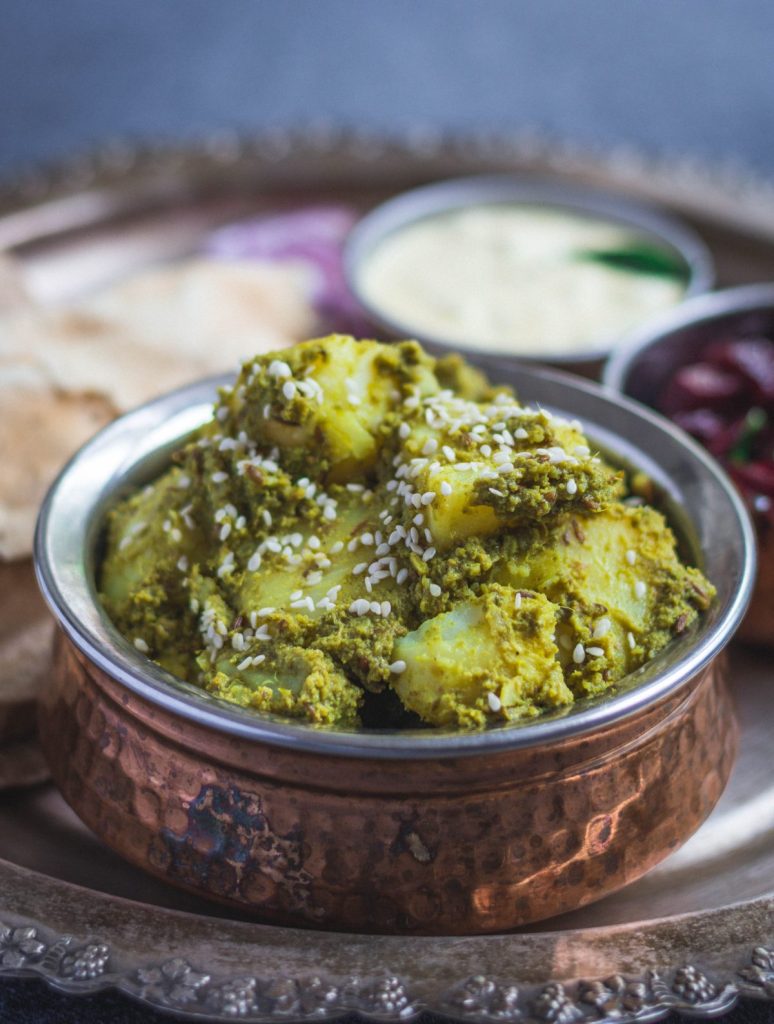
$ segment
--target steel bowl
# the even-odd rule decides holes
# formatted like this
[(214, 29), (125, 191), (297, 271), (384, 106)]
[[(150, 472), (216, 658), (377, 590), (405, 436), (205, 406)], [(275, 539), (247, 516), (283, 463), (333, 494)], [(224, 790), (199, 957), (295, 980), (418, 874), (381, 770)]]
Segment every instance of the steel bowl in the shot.
[[(676, 370), (682, 366), (700, 359), (705, 348), (718, 339), (755, 333), (774, 338), (774, 284), (759, 284), (729, 289), (697, 297), (672, 311), (651, 321), (635, 334), (629, 337), (613, 355), (603, 372), (605, 384), (655, 409), (668, 382)], [(751, 511), (756, 529), (758, 545), (758, 575), (749, 611), (739, 631), (740, 638), (756, 643), (774, 645), (774, 530), (770, 513), (753, 507)]]
[[(683, 261), (687, 272), (686, 297), (706, 292), (713, 286), (715, 275), (713, 260), (707, 247), (697, 234), (680, 221), (655, 208), (612, 193), (513, 175), (485, 175), (442, 181), (405, 192), (377, 206), (356, 225), (347, 240), (344, 251), (344, 268), (349, 288), (371, 319), (394, 338), (417, 338), (427, 348), (436, 353), (461, 351), (472, 357), (506, 358), (507, 353), (488, 351), (475, 343), (475, 338), (464, 344), (416, 330), (414, 324), (398, 320), (369, 300), (362, 290), (360, 272), (370, 255), (386, 237), (422, 219), (467, 207), (498, 204), (509, 204), (556, 207), (575, 214), (601, 218), (643, 233)], [(538, 356), (513, 351), (512, 357), (528, 364), (547, 363), (588, 376), (597, 376), (618, 338), (589, 338), (588, 349), (573, 352), (545, 351)]]
[(718, 589), (717, 599), (699, 622), (605, 699), (590, 699), (527, 724), (471, 733), (320, 728), (238, 709), (174, 678), (138, 653), (118, 632), (99, 605), (95, 584), (105, 512), (117, 499), (161, 471), (182, 439), (209, 418), (217, 380), (195, 385), (154, 401), (108, 426), (74, 457), (46, 497), (36, 534), (36, 565), (40, 584), (60, 627), (53, 672), (40, 702), (40, 739), (56, 781), (69, 804), (100, 837), (123, 856), (167, 881), (273, 922), (360, 931), (466, 934), (505, 930), (586, 904), (634, 880), (682, 843), (702, 822), (718, 799), (731, 769), (737, 734), (721, 652), (744, 614), (755, 567), (750, 521), (736, 492), (713, 461), (688, 439), (669, 433), (662, 420), (622, 398), (567, 376), (492, 362), (492, 376), (512, 383), (523, 398), (580, 419), (597, 445), (650, 474), (689, 558), (701, 564)]

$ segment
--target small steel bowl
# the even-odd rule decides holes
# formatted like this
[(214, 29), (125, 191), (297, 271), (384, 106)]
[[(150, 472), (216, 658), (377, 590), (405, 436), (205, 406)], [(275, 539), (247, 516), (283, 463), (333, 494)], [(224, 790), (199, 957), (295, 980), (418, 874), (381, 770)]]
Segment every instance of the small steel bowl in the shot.
[(683, 842), (705, 818), (719, 797), (731, 769), (737, 735), (721, 651), (744, 614), (755, 566), (750, 522), (736, 492), (712, 460), (690, 440), (669, 433), (659, 418), (613, 394), (561, 374), (516, 368), (508, 362), (489, 364), (494, 379), (511, 382), (525, 399), (580, 419), (597, 445), (651, 475), (690, 558), (702, 563), (719, 596), (702, 619), (649, 664), (626, 679), (612, 698), (586, 700), (528, 724), (473, 733), (327, 729), (257, 714), (229, 705), (171, 676), (138, 653), (118, 632), (99, 605), (95, 584), (105, 512), (117, 499), (161, 471), (179, 442), (210, 417), (216, 382), (210, 381), (172, 393), (110, 424), (77, 454), (51, 489), (39, 517), (35, 560), (40, 584), (60, 627), (53, 672), (40, 703), (40, 739), (60, 791), (88, 826), (124, 857), (169, 882), (275, 922), (364, 932), (479, 933), (504, 930), (589, 903), (640, 876)]
[(344, 267), (348, 286), (369, 317), (394, 338), (416, 338), (432, 352), (462, 351), (471, 357), (514, 358), (528, 364), (547, 363), (592, 377), (597, 376), (617, 339), (590, 338), (587, 350), (568, 353), (545, 351), (538, 356), (517, 352), (509, 353), (488, 351), (472, 341), (463, 344), (416, 330), (413, 324), (396, 320), (388, 311), (376, 306), (365, 296), (361, 287), (361, 269), (370, 256), (385, 238), (420, 220), (462, 208), (497, 204), (554, 207), (576, 214), (600, 218), (641, 232), (683, 261), (687, 272), (686, 297), (705, 292), (713, 286), (715, 275), (713, 260), (704, 242), (688, 226), (655, 208), (611, 193), (513, 175), (487, 175), (448, 180), (420, 187), (396, 196), (373, 209), (356, 225), (347, 240), (344, 251)]
[[(699, 296), (653, 320), (623, 342), (606, 365), (603, 379), (605, 384), (655, 409), (668, 382), (677, 369), (700, 358), (705, 347), (718, 339), (753, 333), (774, 337), (774, 284), (761, 284), (735, 288)], [(774, 533), (770, 515), (751, 509), (756, 529), (758, 545), (758, 575), (749, 611), (739, 630), (739, 638), (756, 643), (774, 645)]]

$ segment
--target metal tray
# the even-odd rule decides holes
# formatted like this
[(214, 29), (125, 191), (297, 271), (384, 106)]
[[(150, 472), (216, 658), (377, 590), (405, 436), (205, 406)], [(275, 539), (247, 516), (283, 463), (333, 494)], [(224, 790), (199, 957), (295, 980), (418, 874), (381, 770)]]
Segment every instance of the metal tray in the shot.
[[(774, 782), (770, 738), (774, 729), (773, 670), (767, 655), (735, 647), (731, 664), (742, 727), (741, 753), (727, 791), (713, 814), (689, 842), (641, 881), (587, 908), (516, 933), (476, 938), (398, 938), (335, 934), (278, 928), (225, 916), (223, 910), (166, 887), (122, 862), (81, 825), (50, 784), (0, 791), (0, 975), (36, 975), (69, 992), (85, 993), (112, 986), (151, 1006), (208, 1019), (263, 1021), (335, 1018), (354, 1011), (377, 1021), (403, 1020), (428, 1009), (458, 1020), (544, 1022), (653, 1020), (673, 1010), (704, 1019), (727, 1011), (740, 995), (774, 1001)], [(690, 166), (647, 161), (627, 153), (593, 156), (530, 140), (446, 141), (427, 134), (398, 142), (312, 131), (301, 136), (278, 135), (247, 142), (228, 137), (183, 150), (143, 151), (116, 145), (89, 159), (0, 188), (0, 245), (21, 259), (25, 281), (37, 302), (62, 302), (132, 269), (192, 251), (209, 228), (246, 215), (317, 201), (341, 200), (364, 209), (403, 188), (450, 175), (512, 170), (615, 190), (639, 199), (654, 200), (692, 222), (712, 248), (722, 285), (774, 277), (774, 189), (763, 183)], [(2, 592), (0, 606), (13, 604), (14, 594)], [(15, 782), (25, 774), (17, 761)]]

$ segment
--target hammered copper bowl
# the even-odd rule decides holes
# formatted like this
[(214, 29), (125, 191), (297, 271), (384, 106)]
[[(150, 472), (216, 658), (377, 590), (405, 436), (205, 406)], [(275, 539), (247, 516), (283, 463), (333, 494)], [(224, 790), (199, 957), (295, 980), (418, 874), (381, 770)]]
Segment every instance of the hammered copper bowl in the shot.
[(748, 599), (754, 559), (751, 526), (732, 486), (698, 447), (667, 432), (659, 419), (610, 393), (563, 375), (489, 364), (494, 379), (510, 381), (524, 398), (581, 419), (596, 444), (650, 473), (689, 556), (703, 565), (719, 592), (709, 612), (651, 664), (629, 677), (613, 698), (584, 702), (524, 726), (494, 728), (480, 733), (340, 731), (265, 717), (223, 703), (169, 675), (143, 657), (118, 633), (99, 606), (94, 583), (105, 511), (121, 495), (162, 470), (179, 441), (209, 417), (216, 382), (207, 382), (169, 395), (108, 426), (73, 459), (47, 496), (37, 529), (36, 560), (40, 583), (60, 626), (53, 673), (40, 706), (40, 738), (61, 792), (87, 825), (120, 854), (168, 882), (277, 923), (358, 931), (467, 934), (505, 930), (581, 906), (633, 881), (675, 849), (701, 824), (716, 803), (731, 770), (737, 733), (721, 651), (740, 621)]
[[(738, 287), (696, 297), (666, 314), (654, 319), (623, 342), (606, 366), (603, 379), (607, 385), (653, 408), (657, 408), (669, 380), (680, 367), (700, 359), (703, 351), (713, 342), (735, 337), (756, 335), (774, 337), (774, 284), (761, 284)], [(740, 639), (774, 647), (774, 530), (771, 511), (752, 509), (758, 544), (758, 572), (750, 607), (739, 630)]]

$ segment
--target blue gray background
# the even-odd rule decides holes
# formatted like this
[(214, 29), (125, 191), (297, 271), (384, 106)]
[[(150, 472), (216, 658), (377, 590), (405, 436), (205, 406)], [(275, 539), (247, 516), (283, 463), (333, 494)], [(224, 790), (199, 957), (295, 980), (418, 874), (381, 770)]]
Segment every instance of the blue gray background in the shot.
[(0, 0), (0, 175), (6, 177), (23, 166), (80, 151), (109, 137), (186, 138), (225, 128), (249, 130), (324, 121), (397, 133), (418, 125), (460, 131), (534, 129), (584, 145), (629, 144), (651, 153), (682, 153), (708, 161), (744, 164), (764, 174), (774, 173), (774, 4), (769, 0)]

